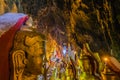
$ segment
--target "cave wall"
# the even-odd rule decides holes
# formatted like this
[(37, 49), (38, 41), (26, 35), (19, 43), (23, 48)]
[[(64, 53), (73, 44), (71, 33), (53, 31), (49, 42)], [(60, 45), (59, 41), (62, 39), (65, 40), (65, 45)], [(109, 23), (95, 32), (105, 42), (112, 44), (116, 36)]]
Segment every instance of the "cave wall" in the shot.
[[(92, 50), (92, 51), (96, 52), (96, 51), (104, 54), (106, 51), (108, 54), (112, 54), (113, 51), (113, 55), (119, 59), (118, 55), (120, 54), (120, 46), (119, 48), (120, 42), (119, 44), (120, 38), (120, 27), (119, 29), (120, 21), (120, 10), (119, 3), (120, 5), (120, 0), (75, 0), (28, 0), (30, 1), (26, 0), (1, 0), (0, 4), (0, 14), (2, 14), (6, 12), (23, 12), (33, 17), (33, 19), (38, 21), (38, 27), (39, 31), (45, 34), (45, 31), (51, 34), (52, 36), (52, 38), (55, 39), (58, 44), (62, 44), (59, 42), (68, 42), (73, 44), (78, 47), (81, 47), (81, 44), (88, 42)], [(58, 34), (59, 35), (54, 35), (54, 34)], [(47, 25), (47, 29), (46, 27)]]

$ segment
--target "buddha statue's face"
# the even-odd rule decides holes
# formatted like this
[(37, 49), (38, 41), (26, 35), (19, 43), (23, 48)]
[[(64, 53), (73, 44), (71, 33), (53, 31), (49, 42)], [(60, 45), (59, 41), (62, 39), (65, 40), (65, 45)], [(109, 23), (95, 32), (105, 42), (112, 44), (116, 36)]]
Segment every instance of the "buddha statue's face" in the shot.
[[(13, 50), (12, 57), (13, 55), (12, 59), (13, 57), (12, 61), (14, 66), (13, 65), (14, 74), (18, 74), (19, 73), (15, 73), (17, 72), (15, 71), (20, 72), (21, 75), (25, 74), (24, 75), (30, 74), (35, 75), (41, 74), (42, 70), (41, 71), (42, 67), (43, 60), (44, 48), (44, 36), (36, 33), (34, 32), (24, 31), (22, 32), (18, 32), (16, 36), (15, 35), (14, 44)], [(21, 72), (22, 70), (22, 74)]]
[(30, 37), (26, 37), (25, 44), (28, 46), (30, 46), (26, 48), (26, 51), (28, 55), (27, 56), (27, 62), (26, 66), (25, 71), (29, 72), (33, 74), (40, 74), (42, 70), (41, 71), (42, 67), (41, 69), (42, 65), (43, 60), (42, 62), (43, 58), (42, 60), (43, 57), (44, 49), (44, 44), (42, 40), (41, 42), (41, 38), (39, 36), (35, 36), (31, 38)]

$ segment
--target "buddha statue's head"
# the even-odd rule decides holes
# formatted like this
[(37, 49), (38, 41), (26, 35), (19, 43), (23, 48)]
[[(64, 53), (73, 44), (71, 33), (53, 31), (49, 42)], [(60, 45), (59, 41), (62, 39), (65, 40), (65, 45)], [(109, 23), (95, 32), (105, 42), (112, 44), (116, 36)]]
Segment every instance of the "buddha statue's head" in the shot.
[(35, 32), (25, 31), (21, 31), (17, 32), (17, 33), (14, 39), (14, 44), (10, 54), (11, 71), (12, 80), (25, 80), (22, 78), (26, 78), (24, 77), (32, 75), (37, 75), (41, 74), (42, 62), (43, 55), (45, 51), (44, 50), (44, 39), (45, 39), (43, 35), (40, 34)]

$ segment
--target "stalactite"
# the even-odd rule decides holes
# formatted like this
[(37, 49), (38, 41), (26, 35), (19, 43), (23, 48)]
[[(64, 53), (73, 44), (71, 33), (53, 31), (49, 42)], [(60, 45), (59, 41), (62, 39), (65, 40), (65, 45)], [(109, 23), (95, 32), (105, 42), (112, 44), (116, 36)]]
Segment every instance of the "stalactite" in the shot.
[[(95, 9), (97, 17), (98, 23), (100, 24), (102, 32), (103, 32), (104, 36), (104, 38), (106, 42), (108, 45), (108, 46), (109, 51), (113, 43), (111, 32), (111, 30), (114, 30), (110, 28), (113, 27), (113, 21), (112, 16), (111, 12), (112, 14), (111, 5), (110, 6), (109, 1), (105, 0), (103, 0), (103, 4), (102, 2), (101, 6), (97, 7), (95, 7)], [(96, 5), (98, 5), (97, 3)]]
[(5, 13), (5, 10), (7, 6), (4, 1), (5, 0), (0, 0), (0, 15)]
[(18, 6), (18, 12), (23, 12), (23, 8), (21, 4), (21, 1), (23, 0), (17, 0)]
[[(107, 18), (106, 22), (106, 26), (109, 38), (110, 38), (111, 44), (112, 46), (113, 42), (111, 34), (111, 27), (114, 27), (111, 25), (113, 25), (112, 20), (112, 16), (111, 12), (112, 14), (111, 5), (108, 4), (110, 3), (106, 0), (105, 1), (104, 5), (105, 3), (104, 8), (106, 12), (106, 16)], [(110, 24), (110, 25), (109, 26), (109, 24)]]
[(12, 8), (10, 12), (18, 13), (16, 12), (18, 12), (17, 7), (15, 3), (14, 2)]

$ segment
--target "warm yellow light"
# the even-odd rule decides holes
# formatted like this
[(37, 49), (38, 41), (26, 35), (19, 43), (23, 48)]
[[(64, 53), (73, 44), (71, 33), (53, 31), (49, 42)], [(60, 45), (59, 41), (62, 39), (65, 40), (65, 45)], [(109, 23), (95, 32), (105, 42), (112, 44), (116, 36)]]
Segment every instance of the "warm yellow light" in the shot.
[(104, 58), (105, 62), (109, 61), (108, 60), (108, 58)]

